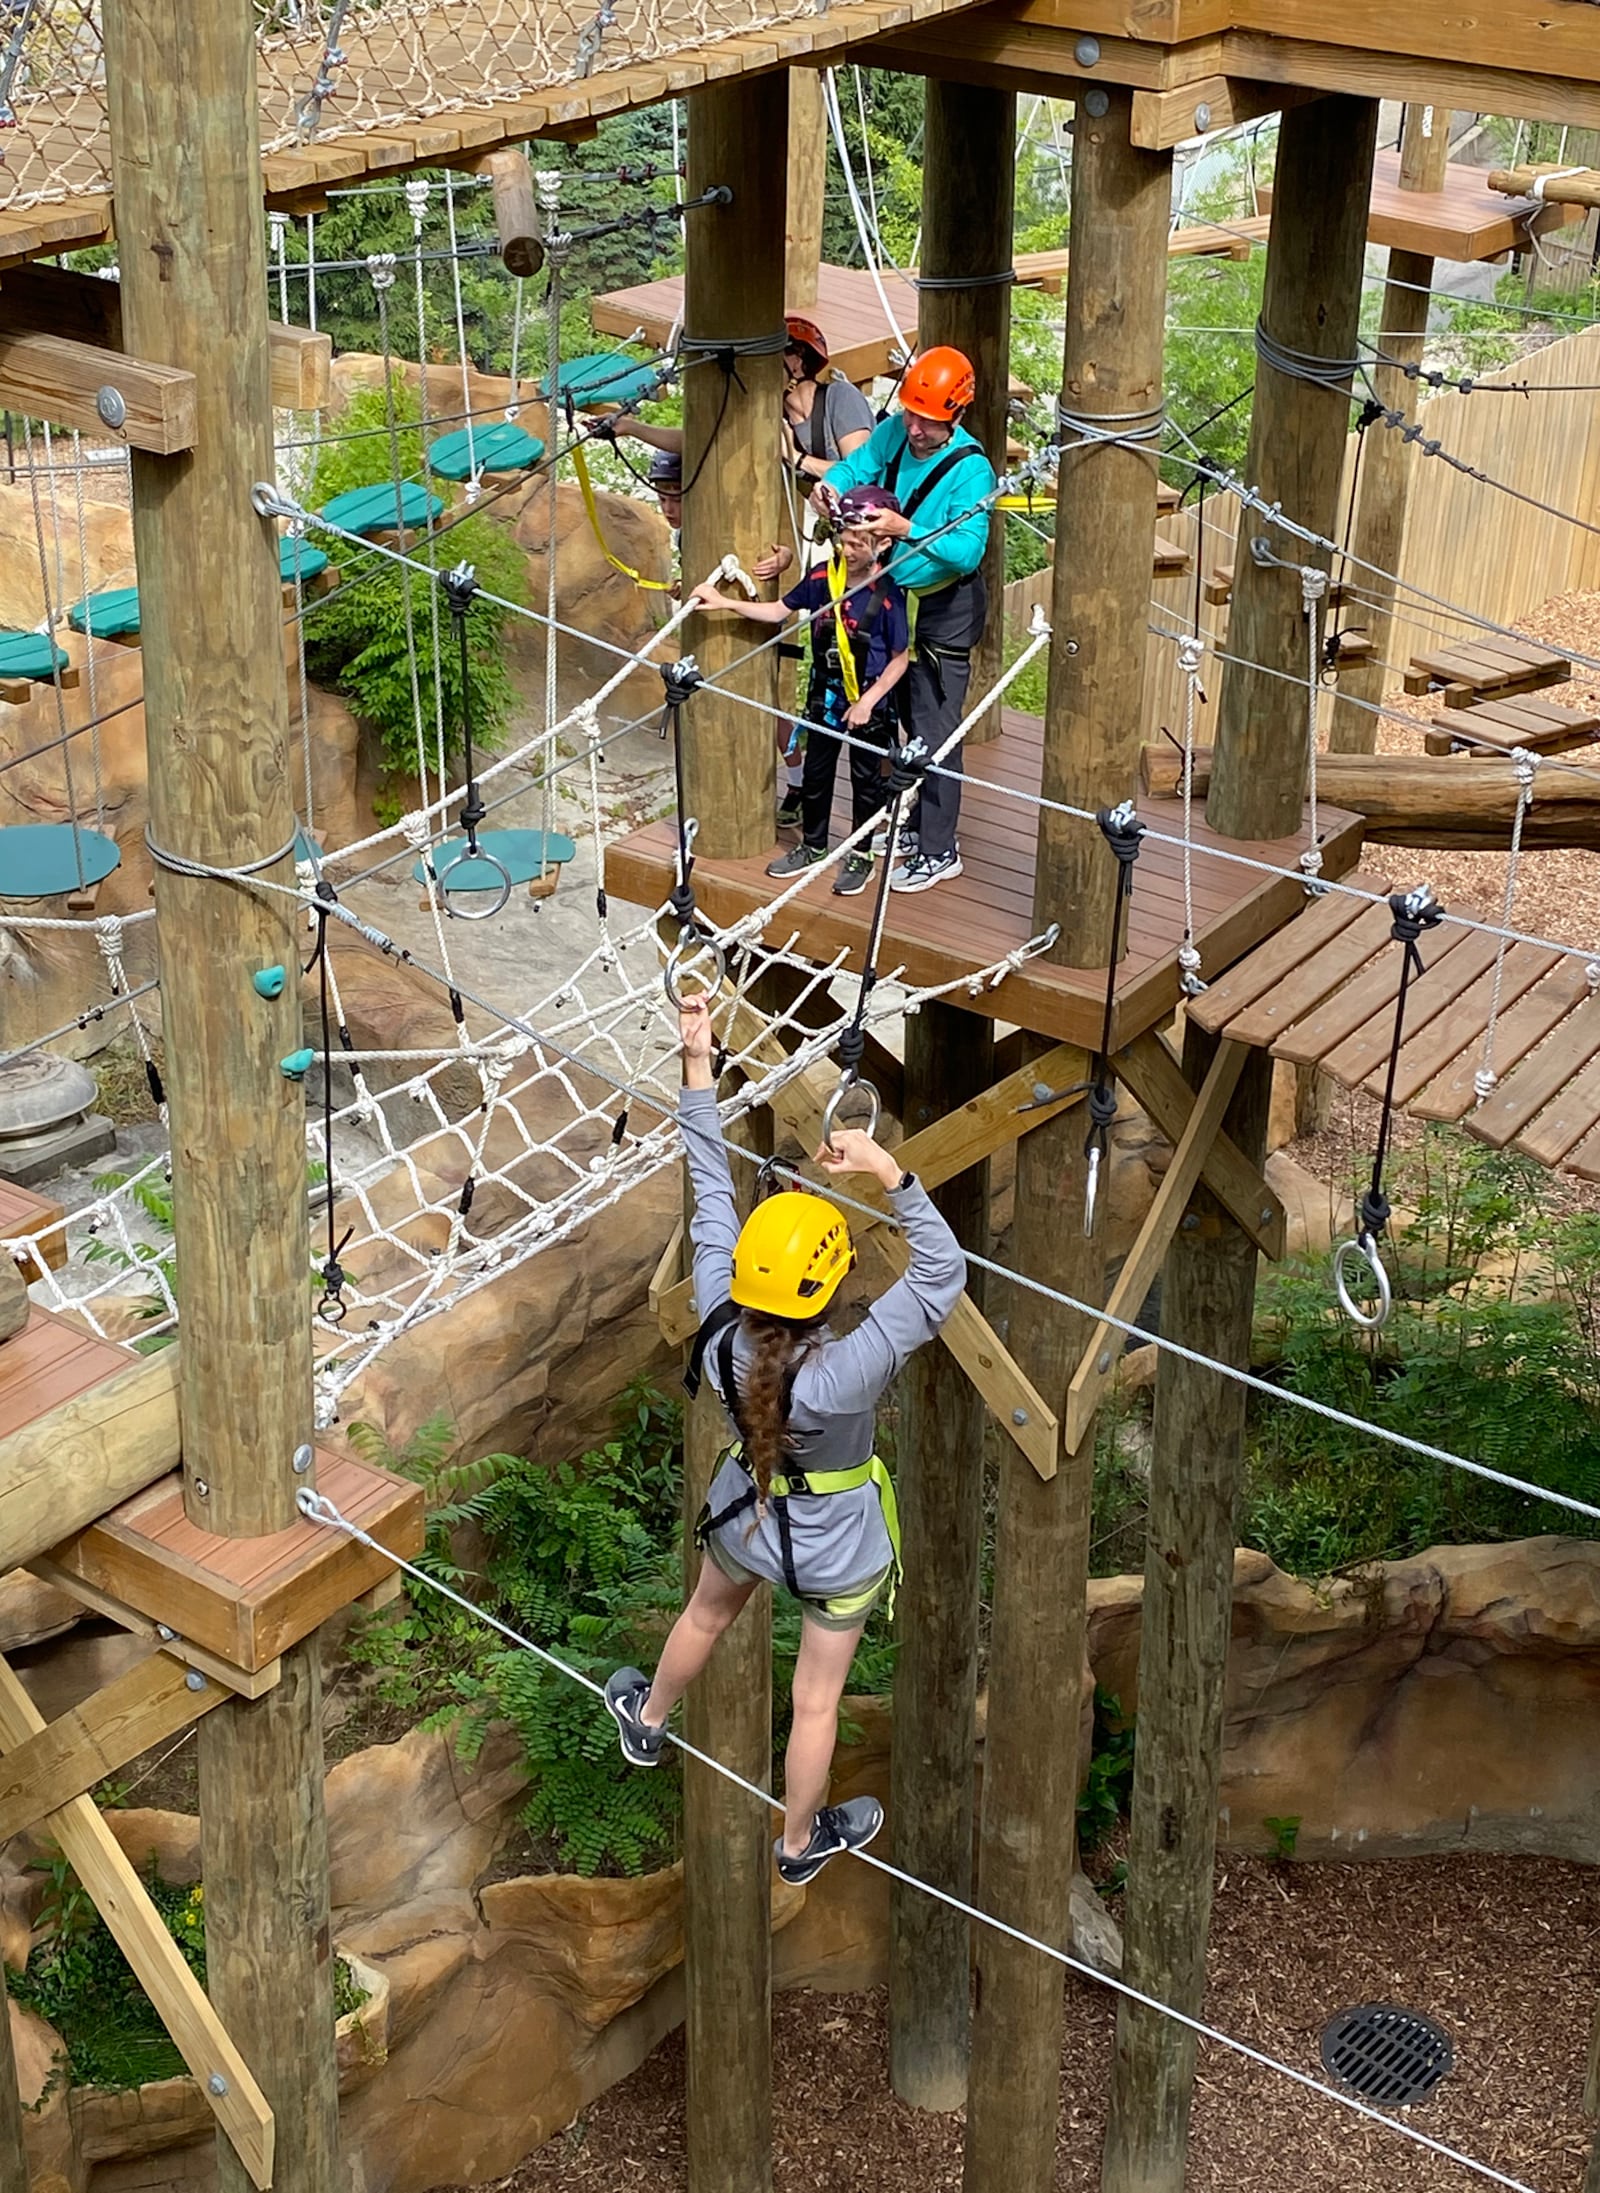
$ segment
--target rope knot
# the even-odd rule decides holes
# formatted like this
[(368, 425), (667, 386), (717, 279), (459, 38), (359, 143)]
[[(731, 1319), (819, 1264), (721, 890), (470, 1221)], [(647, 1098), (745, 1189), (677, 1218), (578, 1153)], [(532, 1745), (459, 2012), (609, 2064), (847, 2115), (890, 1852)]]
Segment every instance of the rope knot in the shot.
[(1087, 1101), (1093, 1138), (1103, 1139), (1105, 1132), (1114, 1121), (1119, 1107), (1114, 1083), (1107, 1081), (1093, 1085), (1088, 1092)]
[(375, 291), (385, 293), (394, 286), (396, 279), (396, 254), (392, 253), (368, 254), (366, 262), (367, 270)]
[(1113, 807), (1102, 807), (1097, 814), (1098, 824), (1120, 868), (1124, 888), (1131, 888), (1131, 870), (1138, 856), (1145, 827), (1139, 819), (1131, 801), (1124, 801)]
[(1422, 934), (1438, 925), (1443, 917), (1443, 912), (1428, 886), (1422, 885), (1408, 893), (1392, 894), (1389, 901), (1392, 918), (1392, 939), (1405, 945), (1409, 954), (1414, 954), (1415, 945)]
[(1361, 1238), (1375, 1241), (1387, 1227), (1391, 1214), (1391, 1207), (1380, 1186), (1373, 1185), (1364, 1191), (1360, 1204), (1360, 1218)]
[(1301, 566), (1300, 571), (1301, 588), (1303, 607), (1308, 614), (1327, 594), (1329, 582), (1328, 574), (1314, 566)]
[(1179, 640), (1177, 649), (1179, 672), (1190, 678), (1197, 677), (1204, 658), (1205, 648), (1204, 642), (1196, 636), (1187, 636)]
[(853, 1023), (842, 1031), (837, 1043), (836, 1050), (841, 1066), (852, 1075), (858, 1070), (864, 1056), (866, 1039), (864, 1030)]
[(428, 817), (420, 811), (410, 811), (401, 818), (401, 828), (408, 845), (418, 852), (428, 844), (431, 835)]
[(1536, 751), (1525, 747), (1518, 747), (1512, 750), (1510, 757), (1522, 797), (1525, 802), (1531, 801), (1532, 787), (1543, 757)]

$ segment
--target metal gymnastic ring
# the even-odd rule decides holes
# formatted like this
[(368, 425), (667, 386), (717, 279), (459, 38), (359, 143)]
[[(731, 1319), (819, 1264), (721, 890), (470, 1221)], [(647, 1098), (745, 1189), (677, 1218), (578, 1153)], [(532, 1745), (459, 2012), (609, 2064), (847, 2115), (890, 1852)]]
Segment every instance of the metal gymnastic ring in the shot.
[[(493, 918), (507, 906), (512, 895), (513, 883), (509, 868), (497, 856), (481, 847), (464, 846), (443, 868), (435, 872), (435, 883), (443, 895), (447, 913), (455, 917), (475, 921)], [(447, 880), (457, 867), (474, 860), (480, 861), (498, 871), (500, 879), (498, 886), (473, 887), (471, 895), (476, 896), (481, 891), (494, 890), (493, 904), (473, 912), (452, 903)]]
[(703, 984), (699, 994), (708, 999), (715, 996), (723, 984), (726, 973), (726, 958), (722, 946), (713, 938), (690, 931), (682, 936), (668, 957), (663, 972), (665, 993), (672, 1006), (681, 1011), (689, 1001), (679, 987), (680, 980), (703, 956), (710, 955), (715, 972), (706, 980), (697, 975), (695, 979)]
[[(1341, 1307), (1354, 1324), (1366, 1331), (1379, 1331), (1388, 1321), (1392, 1308), (1391, 1284), (1374, 1239), (1370, 1234), (1360, 1234), (1341, 1243), (1335, 1253), (1333, 1270), (1336, 1292)], [(1353, 1258), (1364, 1265), (1376, 1285), (1378, 1300), (1374, 1308), (1368, 1310), (1359, 1305), (1351, 1294), (1346, 1275), (1347, 1266)]]
[(838, 1111), (845, 1098), (853, 1093), (863, 1093), (868, 1100), (869, 1112), (863, 1131), (870, 1136), (875, 1134), (881, 1113), (881, 1101), (878, 1092), (872, 1082), (846, 1075), (839, 1083), (827, 1101), (822, 1118), (822, 1143), (830, 1152), (834, 1150), (833, 1133)]

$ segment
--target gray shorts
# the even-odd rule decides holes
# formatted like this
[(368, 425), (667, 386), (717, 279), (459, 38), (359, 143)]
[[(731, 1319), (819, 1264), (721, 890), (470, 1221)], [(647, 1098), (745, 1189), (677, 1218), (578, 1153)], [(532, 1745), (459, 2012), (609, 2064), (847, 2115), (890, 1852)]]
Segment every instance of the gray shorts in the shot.
[[(893, 1572), (888, 1567), (866, 1583), (826, 1597), (799, 1594), (802, 1617), (828, 1630), (847, 1631), (862, 1627), (882, 1599)], [(706, 1551), (721, 1573), (735, 1585), (753, 1585), (767, 1580), (745, 1566), (721, 1544), (718, 1534), (706, 1539)]]

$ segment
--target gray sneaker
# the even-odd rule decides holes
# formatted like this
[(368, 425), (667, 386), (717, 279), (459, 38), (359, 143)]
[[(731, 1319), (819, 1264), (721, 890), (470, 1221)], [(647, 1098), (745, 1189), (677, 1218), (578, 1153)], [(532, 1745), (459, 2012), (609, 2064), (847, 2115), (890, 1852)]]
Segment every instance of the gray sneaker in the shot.
[(890, 888), (897, 893), (914, 893), (926, 890), (941, 882), (960, 876), (963, 871), (959, 851), (953, 850), (943, 856), (933, 857), (919, 853), (894, 870), (890, 880)]
[(859, 1850), (871, 1842), (883, 1825), (884, 1807), (875, 1797), (861, 1795), (837, 1806), (825, 1807), (817, 1814), (810, 1839), (804, 1851), (794, 1857), (784, 1852), (781, 1836), (774, 1845), (779, 1876), (792, 1886), (810, 1882), (834, 1856), (846, 1851)]
[(643, 1720), (643, 1709), (651, 1689), (650, 1681), (637, 1668), (625, 1667), (614, 1672), (605, 1685), (605, 1702), (617, 1723), (622, 1753), (632, 1765), (652, 1768), (659, 1764), (667, 1733), (664, 1726), (653, 1726)]
[(855, 850), (847, 856), (832, 886), (833, 894), (841, 896), (856, 895), (864, 891), (872, 876), (874, 864), (872, 857)]
[(813, 848), (802, 842), (768, 864), (765, 873), (769, 878), (790, 878), (822, 862), (826, 857), (826, 850)]

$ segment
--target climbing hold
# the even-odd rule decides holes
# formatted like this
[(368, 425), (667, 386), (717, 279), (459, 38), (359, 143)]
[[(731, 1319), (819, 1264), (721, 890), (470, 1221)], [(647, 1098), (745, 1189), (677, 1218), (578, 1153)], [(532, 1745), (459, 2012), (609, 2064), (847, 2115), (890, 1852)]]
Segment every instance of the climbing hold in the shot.
[(280, 1060), (280, 1070), (284, 1077), (294, 1081), (301, 1081), (312, 1064), (316, 1054), (312, 1048), (307, 1047), (287, 1055)]
[(253, 987), (258, 995), (264, 999), (272, 1000), (282, 995), (286, 981), (286, 971), (282, 965), (274, 965), (257, 971), (252, 978)]

